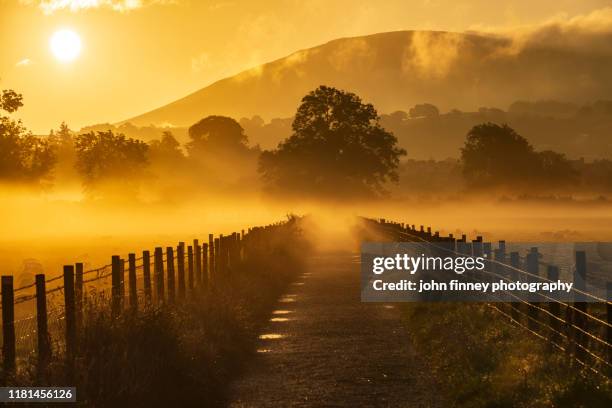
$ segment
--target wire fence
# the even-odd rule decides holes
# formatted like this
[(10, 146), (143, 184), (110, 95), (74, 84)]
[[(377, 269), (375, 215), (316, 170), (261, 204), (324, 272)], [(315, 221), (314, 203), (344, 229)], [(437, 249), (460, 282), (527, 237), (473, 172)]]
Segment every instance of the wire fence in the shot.
[(84, 270), (82, 262), (65, 266), (62, 274), (48, 278), (43, 274), (38, 274), (34, 283), (13, 288), (13, 276), (2, 276), (1, 296), (2, 334), (1, 338), (2, 356), (2, 370), (9, 372), (14, 371), (31, 359), (37, 359), (39, 363), (46, 362), (53, 356), (74, 356), (76, 339), (80, 328), (86, 322), (87, 314), (83, 312), (88, 308), (107, 308), (115, 319), (127, 311), (137, 313), (151, 307), (171, 304), (184, 299), (192, 292), (211, 288), (220, 277), (231, 272), (232, 268), (241, 263), (248, 262), (257, 251), (271, 251), (278, 231), (294, 229), (294, 221), (290, 221), (261, 227), (254, 227), (227, 235), (208, 235), (208, 242), (201, 242), (195, 238), (190, 245), (180, 241), (177, 246), (157, 247), (152, 251), (145, 250), (140, 254), (131, 253), (126, 257), (114, 255), (111, 263), (92, 269)]
[[(496, 296), (496, 303), (486, 302), (488, 308), (506, 319), (515, 326), (521, 328), (545, 341), (555, 348), (563, 352), (571, 359), (586, 369), (609, 380), (612, 372), (612, 302), (601, 296), (588, 291), (587, 287), (586, 254), (582, 251), (575, 251), (575, 265), (568, 269), (574, 273), (574, 281), (580, 281), (585, 285), (581, 287), (572, 286), (571, 292), (577, 301), (563, 301), (541, 292), (535, 294), (529, 293), (526, 297), (515, 294), (508, 290), (502, 290), (502, 295)], [(418, 231), (415, 226), (380, 220), (365, 219), (370, 228), (379, 233), (381, 237), (398, 242), (412, 242), (429, 251), (433, 250), (451, 256), (478, 256), (487, 255), (484, 269), (470, 274), (464, 273), (465, 278), (478, 282), (489, 282), (496, 281), (511, 282), (521, 279), (533, 282), (553, 282), (558, 276), (559, 267), (542, 261), (537, 248), (531, 248), (525, 257), (516, 252), (510, 253), (510, 263), (506, 258), (506, 241), (500, 241), (496, 249), (491, 243), (483, 242), (482, 237), (478, 237), (470, 243), (464, 234), (459, 240), (451, 235), (444, 237), (421, 226)], [(538, 273), (541, 266), (547, 268), (547, 276)], [(606, 282), (608, 292), (612, 286)]]

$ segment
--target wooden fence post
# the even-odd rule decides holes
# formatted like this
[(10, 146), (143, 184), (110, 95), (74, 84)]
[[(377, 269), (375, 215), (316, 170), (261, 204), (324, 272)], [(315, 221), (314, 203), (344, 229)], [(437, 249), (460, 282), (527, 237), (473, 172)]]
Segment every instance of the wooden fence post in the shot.
[(171, 303), (175, 302), (176, 290), (175, 291), (174, 257), (174, 251), (173, 247), (166, 247), (167, 269), (167, 274), (168, 292), (167, 297), (168, 295), (168, 301)]
[(121, 310), (125, 309), (124, 308), (125, 300), (125, 285), (126, 287), (125, 278), (125, 259), (121, 258), (120, 261), (120, 298)]
[(6, 373), (12, 373), (15, 371), (16, 363), (15, 333), (14, 318), (14, 297), (13, 276), (1, 276), (2, 313), (3, 345), (3, 371)]
[(46, 366), (50, 359), (51, 355), (50, 339), (48, 329), (47, 305), (46, 296), (46, 289), (45, 274), (37, 274), (35, 278), (36, 292), (37, 320), (37, 332), (38, 360), (39, 368)]
[(222, 275), (223, 273), (220, 266), (219, 266), (221, 259), (221, 252), (220, 247), (221, 249), (221, 243), (219, 242), (219, 238), (215, 238), (215, 273), (218, 276)]
[(216, 248), (217, 258), (217, 266), (219, 271), (222, 275), (226, 275), (226, 267), (225, 269), (226, 263), (225, 264), (226, 257), (226, 253), (225, 238), (223, 234), (219, 234), (219, 238), (215, 240), (218, 241), (218, 248)]
[(203, 245), (202, 243), (202, 273), (204, 284), (205, 287), (209, 287), (211, 285), (211, 281), (212, 281), (209, 273), (208, 260), (208, 244), (204, 243)]
[(499, 240), (498, 245), (499, 250), (505, 255), (506, 251), (506, 241), (504, 240)]
[(136, 255), (133, 253), (128, 254), (129, 286), (129, 299), (130, 307), (134, 313), (138, 308), (138, 296), (137, 287), (136, 264)]
[[(551, 302), (548, 302), (548, 308), (550, 313), (549, 318), (549, 325), (553, 330), (551, 334), (550, 339), (554, 342), (558, 344), (560, 339), (559, 332), (561, 328), (559, 319), (560, 317), (560, 303), (555, 301)], [(559, 270), (557, 266), (549, 265), (547, 268), (547, 279), (554, 282), (558, 281), (559, 275)]]
[(157, 303), (161, 303), (164, 302), (164, 293), (163, 260), (163, 251), (161, 247), (156, 247), (154, 253), (155, 278), (157, 296), (156, 297)]
[(491, 266), (492, 266), (491, 258), (492, 260), (492, 246), (490, 242), (485, 242), (482, 244), (483, 252), (482, 256), (486, 259), (484, 260), (486, 266), (485, 269), (490, 273), (485, 273), (485, 281), (493, 282), (497, 278), (493, 273)]
[(76, 341), (77, 337), (76, 326), (75, 301), (75, 292), (74, 265), (64, 265), (64, 294), (65, 304), (66, 354), (67, 358), (70, 362), (75, 357), (76, 353)]
[(180, 299), (184, 299), (186, 294), (185, 275), (185, 253), (184, 255), (185, 243), (180, 241), (177, 250), (177, 258), (178, 280), (178, 294)]
[(83, 313), (83, 299), (84, 295), (83, 280), (83, 274), (84, 272), (83, 263), (75, 263), (75, 291), (76, 313), (76, 317), (77, 331), (82, 327)]
[(151, 303), (152, 295), (151, 285), (150, 264), (150, 252), (147, 250), (143, 250), (143, 285), (145, 297), (145, 305), (149, 305)]
[(190, 292), (193, 292), (194, 284), (194, 275), (193, 277), (194, 269), (194, 261), (193, 250), (193, 246), (189, 245), (187, 249), (188, 249), (187, 254), (188, 252), (188, 285)]
[[(518, 269), (520, 269), (520, 257), (519, 253), (514, 251), (510, 253), (510, 264), (512, 268), (510, 276), (512, 281), (517, 281), (519, 277)], [(515, 321), (520, 322), (520, 303), (514, 302), (512, 304), (511, 316)]]
[(112, 301), (111, 312), (114, 319), (121, 313), (121, 260), (119, 256), (115, 255), (112, 258), (111, 266), (112, 278), (111, 296), (112, 298), (111, 303)]
[[(585, 351), (583, 347), (586, 347), (586, 337), (580, 329), (586, 331), (587, 329), (587, 324), (585, 316), (587, 309), (587, 305), (586, 300), (583, 294), (576, 292), (574, 306), (577, 310), (574, 311), (574, 323), (577, 328), (573, 329), (575, 348), (575, 355), (579, 360), (584, 361), (585, 355)], [(575, 258), (574, 288), (579, 291), (586, 292), (587, 270), (586, 255), (585, 251), (576, 251)]]
[(245, 233), (244, 229), (242, 229), (239, 241), (239, 260), (242, 262), (244, 259), (244, 249), (243, 251), (244, 245)]
[[(472, 251), (467, 255), (471, 255), (474, 257), (482, 257), (483, 255), (483, 244), (481, 239), (480, 241), (478, 236), (476, 240), (472, 240)], [(482, 271), (474, 270), (473, 273), (476, 278), (477, 279), (481, 281), (486, 281), (486, 280), (487, 275), (485, 271)]]
[[(531, 275), (539, 275), (539, 262), (537, 248), (532, 248), (532, 251), (527, 254), (527, 272), (530, 274), (526, 277), (528, 282), (537, 282), (536, 277)], [(538, 310), (530, 300), (528, 308), (528, 328), (534, 331), (538, 330), (538, 326), (536, 322), (538, 318)], [(531, 301), (534, 297), (534, 295), (529, 294), (528, 296)]]
[(200, 280), (201, 276), (201, 247), (198, 239), (194, 239), (193, 241), (194, 255), (195, 259), (194, 260), (194, 277), (195, 285), (198, 289), (201, 284)]
[(209, 266), (209, 274), (214, 282), (216, 279), (215, 258), (215, 255), (214, 238), (213, 234), (209, 234), (208, 238), (209, 260), (208, 258)]
[[(505, 253), (502, 248), (498, 247), (498, 248), (494, 250), (494, 260), (496, 261), (493, 265), (492, 271), (496, 274), (491, 278), (498, 280), (504, 280), (506, 273), (506, 268), (504, 265), (506, 261), (505, 257)], [(512, 310), (512, 304), (506, 304), (505, 308), (510, 311)], [(508, 295), (504, 294), (503, 297), (509, 297)]]

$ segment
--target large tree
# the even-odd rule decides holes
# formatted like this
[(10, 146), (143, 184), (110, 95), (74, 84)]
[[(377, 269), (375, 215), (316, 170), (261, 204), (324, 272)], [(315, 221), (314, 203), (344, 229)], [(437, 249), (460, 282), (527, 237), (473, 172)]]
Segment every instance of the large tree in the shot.
[(10, 90), (3, 90), (0, 96), (0, 179), (8, 181), (39, 181), (49, 176), (55, 162), (55, 154), (47, 139), (34, 136), (23, 125), (21, 121), (15, 120), (1, 112), (13, 113), (23, 106), (22, 95)]
[(378, 114), (372, 105), (363, 103), (357, 95), (330, 87), (321, 86), (303, 98), (292, 124), (293, 134), (287, 139), (280, 143), (277, 149), (263, 152), (261, 156), (259, 169), (268, 187), (278, 192), (291, 194), (298, 193), (323, 195), (327, 196), (372, 195), (383, 193), (385, 182), (398, 180), (397, 169), (400, 157), (405, 154), (404, 150), (398, 147), (395, 136), (380, 126)]
[(114, 134), (110, 129), (109, 131), (91, 132), (79, 135), (75, 139), (75, 145), (77, 154), (76, 167), (83, 178), (86, 187), (93, 188), (103, 185), (107, 186), (112, 185), (123, 187), (127, 185), (133, 186), (143, 174), (148, 163), (147, 153), (148, 145), (142, 141), (128, 138), (121, 134)]

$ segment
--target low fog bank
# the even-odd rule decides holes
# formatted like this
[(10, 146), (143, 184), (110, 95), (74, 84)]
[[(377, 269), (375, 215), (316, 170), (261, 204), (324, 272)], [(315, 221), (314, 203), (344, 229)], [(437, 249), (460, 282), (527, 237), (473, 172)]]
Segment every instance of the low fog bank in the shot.
[(276, 200), (256, 194), (229, 196), (200, 196), (171, 203), (134, 201), (130, 202), (96, 201), (79, 197), (77, 193), (37, 193), (5, 187), (0, 195), (0, 209), (4, 215), (0, 240), (0, 262), (3, 274), (15, 274), (19, 285), (20, 279), (30, 279), (33, 274), (43, 272), (53, 276), (60, 274), (62, 265), (83, 261), (88, 269), (107, 264), (113, 254), (125, 255), (160, 246), (174, 246), (180, 241), (190, 242), (193, 238), (206, 239), (209, 233), (227, 233), (285, 220), (289, 214), (308, 215), (308, 221), (304, 223), (304, 231), (314, 244), (315, 251), (358, 251), (359, 243), (353, 234), (359, 216), (388, 219), (411, 224), (429, 226), (443, 234), (466, 234), (470, 237), (481, 235), (490, 240), (539, 241), (612, 241), (612, 205), (605, 201), (545, 200), (501, 200), (470, 196), (452, 199), (402, 199), (392, 198), (346, 202), (308, 200), (294, 201)]

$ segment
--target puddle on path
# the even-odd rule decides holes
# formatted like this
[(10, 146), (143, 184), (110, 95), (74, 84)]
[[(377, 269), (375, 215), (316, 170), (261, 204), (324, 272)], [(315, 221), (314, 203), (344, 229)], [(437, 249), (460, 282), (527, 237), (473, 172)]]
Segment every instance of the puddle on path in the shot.
[(274, 315), (284, 315), (293, 313), (293, 311), (291, 310), (284, 310), (278, 309), (280, 310), (275, 310), (271, 313)]
[(294, 302), (297, 300), (295, 299), (297, 295), (295, 294), (288, 294), (283, 296), (279, 299), (279, 302), (284, 303)]
[(273, 333), (268, 333), (264, 334), (259, 335), (259, 339), (265, 340), (269, 340), (278, 339), (285, 337), (283, 334)]

